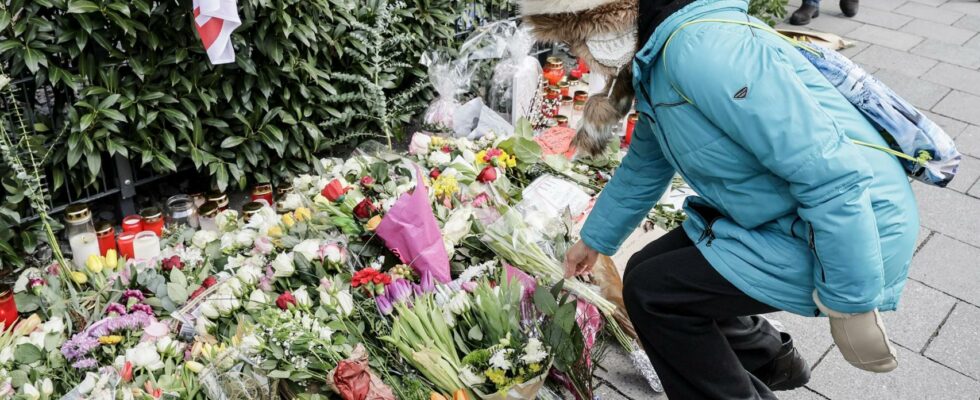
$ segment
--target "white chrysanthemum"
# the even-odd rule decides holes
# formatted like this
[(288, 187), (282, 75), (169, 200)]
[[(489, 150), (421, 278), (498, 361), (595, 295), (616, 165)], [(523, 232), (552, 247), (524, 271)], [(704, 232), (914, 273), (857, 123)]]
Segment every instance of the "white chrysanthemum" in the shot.
[(476, 373), (471, 366), (467, 365), (461, 370), (460, 377), (463, 383), (469, 387), (471, 387), (485, 383), (485, 376)]
[(511, 349), (501, 349), (494, 352), (489, 361), (491, 367), (506, 371), (510, 370), (513, 366), (510, 360), (510, 355), (513, 350)]
[(240, 267), (236, 272), (236, 277), (245, 285), (254, 285), (260, 279), (263, 274), (260, 268), (249, 264), (247, 264)]
[(288, 193), (285, 197), (280, 203), (282, 208), (286, 210), (294, 210), (302, 206), (302, 198), (299, 194), (293, 193)]
[(460, 291), (455, 294), (452, 298), (447, 305), (447, 309), (457, 315), (461, 315), (469, 310), (471, 306), (471, 302), (468, 294), (464, 292)]
[(303, 254), (307, 260), (314, 260), (318, 258), (317, 256), (318, 250), (319, 252), (320, 241), (316, 239), (308, 239), (301, 242), (294, 247), (293, 251)]
[(229, 232), (233, 231), (237, 228), (238, 224), (238, 218), (239, 216), (237, 211), (231, 209), (227, 209), (218, 213), (219, 214), (215, 217), (215, 221), (219, 231), (225, 232)]
[(542, 343), (537, 338), (530, 338), (524, 350), (524, 354), (519, 358), (526, 364), (542, 363), (548, 356)]
[(440, 150), (435, 150), (430, 153), (428, 157), (429, 164), (432, 166), (442, 166), (451, 163), (451, 157), (449, 153), (446, 153)]
[(192, 242), (194, 246), (200, 249), (204, 249), (208, 244), (218, 239), (217, 233), (212, 231), (206, 230), (200, 230), (195, 232), (192, 238)]

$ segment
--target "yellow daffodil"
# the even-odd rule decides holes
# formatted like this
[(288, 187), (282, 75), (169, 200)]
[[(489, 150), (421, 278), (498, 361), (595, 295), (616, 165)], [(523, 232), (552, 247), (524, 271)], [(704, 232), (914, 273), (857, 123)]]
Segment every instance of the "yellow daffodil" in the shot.
[(295, 219), (293, 217), (292, 213), (287, 213), (282, 215), (281, 220), (282, 224), (286, 226), (287, 228), (291, 228), (295, 223)]
[(118, 255), (116, 249), (111, 249), (106, 252), (105, 258), (105, 267), (111, 270), (116, 269), (118, 265)]
[(295, 217), (296, 221), (300, 222), (309, 220), (312, 216), (312, 212), (309, 208), (303, 207), (298, 207), (294, 212)]
[(381, 222), (382, 218), (380, 215), (376, 215), (369, 219), (365, 225), (365, 229), (368, 231), (372, 231), (376, 230), (378, 226)]
[(102, 272), (104, 265), (104, 258), (98, 255), (90, 255), (85, 264), (86, 268), (93, 273), (97, 274)]
[(486, 158), (487, 151), (485, 150), (481, 150), (481, 151), (477, 153), (474, 160), (476, 165), (479, 166), (486, 164), (485, 158)]
[(88, 278), (86, 274), (80, 271), (72, 271), (71, 273), (70, 271), (71, 278), (74, 282), (80, 285), (86, 284), (88, 282)]
[(119, 335), (110, 335), (106, 336), (102, 336), (98, 338), (99, 343), (105, 345), (114, 345), (120, 343), (123, 339), (123, 337)]
[(270, 237), (274, 238), (278, 238), (282, 236), (283, 234), (282, 229), (278, 226), (273, 226), (268, 229), (267, 233)]
[(443, 174), (441, 175), (433, 181), (432, 186), (434, 193), (438, 197), (450, 196), (459, 191), (458, 183), (455, 177)]
[(512, 155), (507, 159), (506, 163), (508, 168), (511, 168), (516, 167), (517, 163), (516, 157)]

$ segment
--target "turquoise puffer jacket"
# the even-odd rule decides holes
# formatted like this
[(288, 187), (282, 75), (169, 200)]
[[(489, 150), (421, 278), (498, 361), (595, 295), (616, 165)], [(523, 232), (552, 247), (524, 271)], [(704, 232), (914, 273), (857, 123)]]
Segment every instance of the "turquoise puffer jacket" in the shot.
[(746, 0), (697, 0), (663, 22), (634, 59), (634, 81), (640, 118), (627, 156), (599, 198), (581, 233), (586, 244), (602, 253), (613, 254), (661, 196), (676, 172), (698, 193), (684, 204), (689, 217), (682, 227), (715, 269), (746, 294), (768, 305), (802, 315), (820, 315), (811, 297), (814, 288), (828, 308), (847, 313), (895, 309), (906, 278), (919, 228), (917, 208), (908, 179), (895, 156), (851, 143), (851, 139), (886, 145), (872, 126), (791, 44), (773, 34), (743, 25), (716, 23), (693, 23), (675, 34), (666, 51), (662, 51), (669, 36), (684, 22), (708, 18), (760, 22), (746, 15)]

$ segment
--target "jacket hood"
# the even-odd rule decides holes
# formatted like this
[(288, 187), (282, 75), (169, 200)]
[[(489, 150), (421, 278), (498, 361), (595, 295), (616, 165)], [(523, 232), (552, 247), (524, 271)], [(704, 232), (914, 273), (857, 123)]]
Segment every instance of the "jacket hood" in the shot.
[(634, 78), (641, 76), (640, 71), (655, 63), (660, 55), (661, 51), (670, 35), (683, 23), (693, 20), (706, 13), (726, 9), (739, 10), (746, 13), (748, 9), (748, 0), (698, 0), (684, 7), (667, 18), (656, 28), (652, 36), (645, 44), (641, 44), (638, 52), (634, 60)]

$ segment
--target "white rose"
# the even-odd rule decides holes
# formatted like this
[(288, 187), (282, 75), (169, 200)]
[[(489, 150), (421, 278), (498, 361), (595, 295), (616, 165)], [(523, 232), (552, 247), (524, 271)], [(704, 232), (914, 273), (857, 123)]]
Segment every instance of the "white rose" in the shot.
[(243, 286), (241, 281), (236, 277), (232, 277), (234, 278), (227, 279), (224, 285), (228, 287), (232, 294), (236, 297), (240, 297), (243, 293)]
[(340, 263), (342, 260), (342, 254), (338, 245), (332, 243), (325, 246), (325, 257), (329, 262), (334, 263)]
[(296, 245), (293, 249), (294, 252), (298, 252), (304, 255), (307, 260), (312, 260), (316, 259), (320, 244), (319, 240), (313, 239), (308, 239), (303, 241)]
[(219, 231), (228, 232), (232, 231), (236, 229), (238, 225), (238, 218), (239, 216), (237, 211), (229, 209), (222, 211), (216, 216), (215, 220), (218, 227)]
[(46, 322), (42, 325), (42, 329), (45, 333), (54, 334), (58, 334), (63, 333), (65, 326), (63, 320), (60, 316), (53, 316)]
[(0, 350), (0, 365), (5, 365), (14, 358), (14, 346), (7, 346)]
[(227, 285), (222, 285), (217, 291), (209, 300), (213, 303), (214, 307), (219, 313), (222, 316), (228, 316), (240, 307), (240, 302), (231, 290)]
[(428, 152), (428, 149), (432, 139), (430, 136), (417, 132), (413, 136), (409, 145), (409, 153), (416, 155), (423, 155)]
[(240, 349), (246, 353), (250, 354), (258, 350), (261, 345), (261, 341), (254, 335), (249, 334), (243, 337), (240, 342)]
[(195, 325), (195, 329), (197, 334), (203, 336), (208, 335), (210, 330), (216, 325), (208, 319), (202, 317), (197, 319)]
[(446, 153), (440, 150), (435, 150), (429, 154), (428, 159), (430, 165), (435, 166), (442, 166), (451, 163), (451, 157), (449, 153)]
[(269, 296), (261, 290), (257, 289), (252, 291), (247, 302), (245, 304), (245, 309), (252, 312), (258, 311), (264, 308), (271, 300)]
[(43, 378), (45, 379), (41, 381), (41, 391), (46, 397), (51, 395), (54, 391), (53, 384), (52, 380), (49, 378)]
[(218, 237), (216, 232), (205, 230), (200, 230), (195, 232), (192, 238), (192, 242), (194, 246), (198, 248), (203, 249), (210, 243), (216, 240)]
[(230, 251), (235, 249), (235, 235), (230, 233), (221, 236), (220, 243), (220, 247), (222, 251)]
[(236, 276), (240, 282), (246, 285), (250, 286), (255, 284), (260, 279), (263, 274), (260, 268), (256, 266), (252, 265), (242, 265), (236, 272)]
[(357, 158), (352, 157), (346, 160), (343, 166), (342, 170), (343, 176), (352, 176), (350, 175), (358, 176), (361, 174), (362, 168), (361, 164)]
[(274, 277), (289, 277), (293, 275), (295, 271), (295, 267), (293, 261), (293, 255), (290, 253), (280, 253), (271, 263), (274, 271)]
[(293, 291), (292, 293), (296, 301), (298, 306), (308, 307), (312, 305), (312, 301), (306, 287), (302, 286), (297, 290)]
[(153, 344), (149, 342), (141, 342), (134, 347), (126, 350), (126, 359), (132, 363), (134, 367), (141, 367), (146, 369), (149, 371), (155, 371), (164, 367), (164, 365), (158, 352)]
[(294, 210), (302, 206), (302, 198), (299, 194), (293, 193), (288, 193), (284, 199), (280, 201), (281, 207), (286, 210)]
[(207, 318), (215, 319), (221, 317), (215, 305), (211, 301), (203, 301), (199, 307), (200, 314)]
[(237, 232), (235, 236), (235, 242), (238, 247), (248, 247), (252, 245), (256, 235), (255, 231), (249, 229), (245, 229)]
[(338, 302), (338, 310), (342, 316), (349, 316), (353, 312), (354, 304), (354, 300), (349, 290), (341, 290), (336, 294), (336, 298)]
[(26, 383), (22, 388), (23, 396), (27, 399), (32, 400), (36, 400), (40, 399), (40, 393), (38, 389), (31, 383)]
[(160, 354), (173, 357), (180, 355), (185, 345), (180, 342), (172, 340), (169, 336), (164, 336), (157, 340), (156, 345), (157, 350)]

